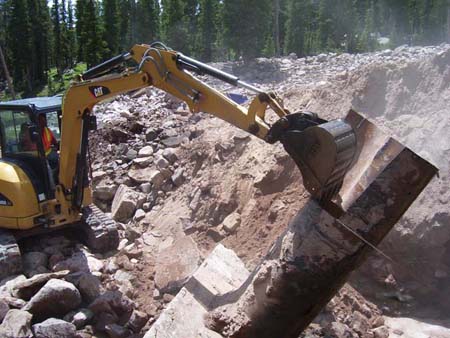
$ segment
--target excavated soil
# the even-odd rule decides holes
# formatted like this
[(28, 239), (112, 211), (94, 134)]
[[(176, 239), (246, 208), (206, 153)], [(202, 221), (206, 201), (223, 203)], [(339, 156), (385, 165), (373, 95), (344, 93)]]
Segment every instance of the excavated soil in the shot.
[[(250, 270), (257, 265), (275, 240), (286, 228), (289, 221), (310, 197), (302, 185), (299, 171), (280, 145), (270, 145), (206, 114), (192, 115), (183, 103), (155, 89), (150, 88), (100, 105), (96, 108), (100, 129), (91, 138), (95, 203), (119, 222), (121, 242), (117, 253), (91, 256), (85, 248), (74, 241), (47, 238), (37, 243), (26, 241), (23, 252), (42, 252), (65, 268), (72, 268), (66, 263), (77, 254), (96, 266), (93, 274), (101, 280), (101, 291), (117, 291), (150, 318), (140, 335), (148, 329), (199, 263), (219, 242), (235, 251)], [(400, 336), (401, 329), (389, 329), (389, 325), (401, 325), (390, 320), (386, 324), (381, 314), (414, 318), (450, 327), (448, 320), (450, 289), (449, 171), (450, 139), (450, 45), (426, 47), (400, 47), (395, 50), (355, 55), (322, 54), (316, 57), (259, 59), (250, 64), (225, 62), (213, 64), (267, 90), (276, 90), (292, 112), (303, 110), (313, 111), (328, 119), (343, 117), (351, 107), (365, 114), (379, 126), (438, 167), (440, 172), (381, 245), (381, 249), (394, 259), (394, 264), (375, 254), (353, 276), (351, 280), (329, 304), (305, 333), (304, 337), (377, 337)], [(249, 95), (245, 91), (221, 85), (217, 80), (202, 78), (225, 92)], [(95, 316), (94, 321), (82, 330), (87, 338), (99, 323)], [(55, 271), (55, 265), (48, 263), (39, 272)], [(115, 324), (122, 328), (124, 321), (117, 319)], [(97, 337), (106, 332), (97, 330)], [(59, 250), (48, 249), (59, 245)]]

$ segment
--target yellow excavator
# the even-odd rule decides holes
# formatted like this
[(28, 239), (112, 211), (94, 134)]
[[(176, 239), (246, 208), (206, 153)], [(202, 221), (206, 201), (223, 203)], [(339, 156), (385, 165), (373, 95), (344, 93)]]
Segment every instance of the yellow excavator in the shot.
[[(20, 251), (16, 243), (18, 239), (69, 226), (78, 227), (84, 235), (84, 240), (93, 251), (102, 252), (116, 249), (119, 240), (115, 222), (107, 217), (92, 204), (88, 160), (89, 132), (96, 130), (96, 120), (92, 110), (96, 103), (120, 94), (151, 86), (158, 88), (173, 95), (186, 103), (192, 112), (206, 112), (222, 119), (241, 129), (272, 144), (279, 140), (302, 172), (304, 187), (325, 206), (335, 196), (341, 187), (346, 173), (357, 156), (357, 140), (352, 126), (345, 120), (326, 121), (311, 113), (291, 113), (283, 107), (282, 100), (273, 92), (266, 92), (229, 74), (170, 49), (159, 41), (149, 45), (137, 44), (129, 51), (90, 69), (75, 80), (63, 97), (35, 98), (0, 103), (1, 158), (0, 163), (0, 279), (21, 269)], [(255, 94), (247, 109), (199, 79), (195, 74), (212, 76), (234, 86), (241, 87)], [(43, 135), (48, 127), (57, 140), (53, 147), (59, 147), (59, 158), (52, 164), (43, 143)], [(269, 108), (279, 117), (275, 123), (269, 124), (266, 120), (266, 112)], [(40, 120), (45, 120), (46, 126), (40, 126)]]

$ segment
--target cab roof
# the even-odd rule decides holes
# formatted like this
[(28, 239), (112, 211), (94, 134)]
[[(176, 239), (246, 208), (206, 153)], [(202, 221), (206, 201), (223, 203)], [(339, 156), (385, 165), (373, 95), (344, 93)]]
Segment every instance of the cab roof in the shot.
[(17, 100), (7, 101), (0, 102), (0, 110), (13, 109), (29, 108), (37, 113), (49, 110), (61, 109), (62, 100), (62, 96), (55, 96), (51, 97), (40, 97), (21, 99)]

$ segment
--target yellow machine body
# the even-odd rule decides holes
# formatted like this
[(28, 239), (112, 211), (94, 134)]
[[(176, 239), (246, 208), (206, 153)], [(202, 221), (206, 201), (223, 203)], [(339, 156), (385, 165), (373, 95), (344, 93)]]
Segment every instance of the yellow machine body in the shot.
[(40, 206), (38, 202), (37, 196), (32, 183), (28, 176), (18, 165), (5, 162), (0, 162), (0, 192), (12, 203), (0, 203), (0, 223), (2, 228), (17, 229), (27, 229), (32, 228), (35, 224), (34, 220), (42, 214)]

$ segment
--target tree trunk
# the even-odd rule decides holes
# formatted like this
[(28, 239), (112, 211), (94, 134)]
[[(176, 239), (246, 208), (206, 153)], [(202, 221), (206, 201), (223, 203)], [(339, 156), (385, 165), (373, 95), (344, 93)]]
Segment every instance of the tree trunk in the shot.
[(0, 47), (0, 61), (2, 64), (4, 71), (5, 76), (8, 83), (8, 87), (13, 99), (15, 99), (16, 98), (14, 89), (13, 82), (10, 76), (6, 62), (2, 49), (1, 45)]
[(267, 257), (236, 295), (225, 295), (216, 309), (210, 313), (206, 324), (212, 329), (226, 337), (241, 338), (297, 338), (300, 334), (342, 286), (351, 272), (361, 264), (371, 249), (359, 236), (376, 245), (382, 240), (436, 173), (436, 168), (394, 140), (385, 136), (372, 124), (352, 111), (347, 118), (356, 131), (359, 147), (359, 158), (347, 176), (335, 205), (322, 205), (311, 199), (292, 221), (288, 229), (273, 246)]

